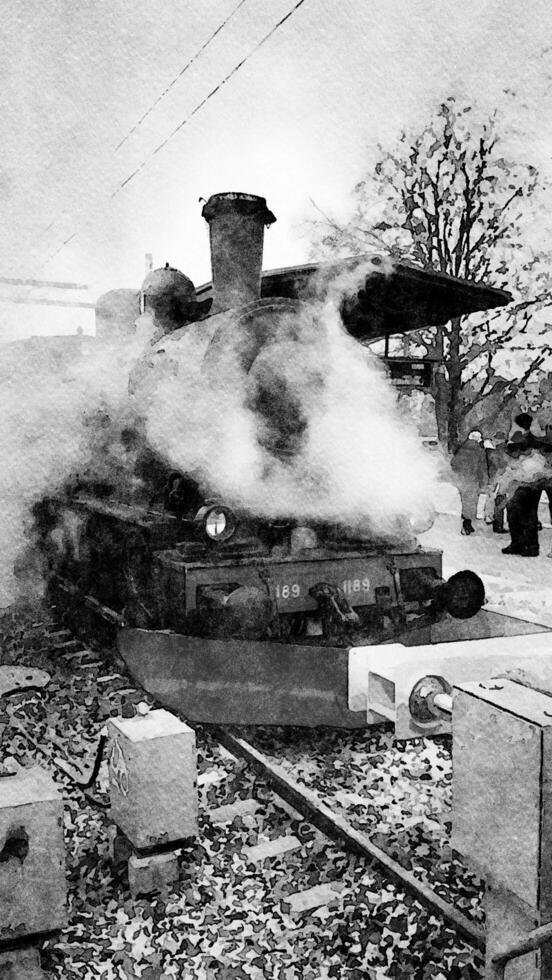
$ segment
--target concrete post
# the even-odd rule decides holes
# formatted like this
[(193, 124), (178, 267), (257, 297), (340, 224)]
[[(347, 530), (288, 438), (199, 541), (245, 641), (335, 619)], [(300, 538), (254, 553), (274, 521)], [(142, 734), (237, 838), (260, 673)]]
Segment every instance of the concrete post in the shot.
[[(526, 940), (535, 929), (552, 922), (552, 699), (546, 695), (507, 680), (461, 684), (455, 689), (453, 717), (453, 847), (465, 856), (469, 864), (487, 883), (485, 901), (487, 942), (485, 978), (490, 980), (552, 980), (552, 944), (548, 942), (536, 949)], [(515, 946), (520, 954), (505, 964), (494, 960), (496, 955)]]

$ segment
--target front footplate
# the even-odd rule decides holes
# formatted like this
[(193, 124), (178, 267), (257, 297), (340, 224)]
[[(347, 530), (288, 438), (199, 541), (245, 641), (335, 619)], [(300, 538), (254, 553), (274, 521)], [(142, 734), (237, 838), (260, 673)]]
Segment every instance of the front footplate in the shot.
[(270, 641), (226, 640), (202, 638), (171, 632), (124, 627), (118, 630), (118, 648), (134, 680), (162, 705), (183, 715), (191, 721), (217, 724), (357, 728), (392, 721), (398, 738), (450, 732), (450, 717), (413, 718), (411, 696), (414, 686), (425, 676), (443, 678), (450, 687), (458, 682), (487, 679), (500, 671), (548, 661), (552, 680), (552, 635), (545, 627), (484, 610), (467, 622), (447, 618), (421, 631), (404, 633), (400, 642), (358, 647), (311, 646)]
[(118, 648), (133, 678), (159, 703), (171, 710), (178, 711), (191, 721), (221, 724), (244, 725), (328, 726), (344, 728), (358, 728), (366, 725), (366, 711), (350, 710), (348, 704), (349, 651), (346, 647), (304, 646), (275, 642), (207, 639), (171, 632), (123, 628), (118, 631)]

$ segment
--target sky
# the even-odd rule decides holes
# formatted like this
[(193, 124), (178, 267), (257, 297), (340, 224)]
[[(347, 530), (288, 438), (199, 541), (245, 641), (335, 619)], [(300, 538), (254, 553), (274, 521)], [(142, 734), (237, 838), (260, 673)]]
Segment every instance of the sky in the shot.
[[(311, 258), (303, 221), (313, 216), (312, 201), (339, 220), (346, 216), (354, 183), (372, 167), (378, 142), (391, 146), (402, 128), (423, 127), (435, 107), (450, 94), (467, 99), (484, 112), (502, 108), (505, 141), (514, 154), (537, 165), (552, 179), (552, 5), (534, 0), (306, 0), (256, 52), (254, 48), (295, 5), (294, 0), (42, 0), (4, 0), (0, 7), (1, 56), (0, 61), (0, 202), (4, 233), (0, 243), (0, 274), (88, 283), (92, 298), (111, 288), (139, 286), (144, 274), (144, 253), (153, 253), (155, 267), (167, 261), (185, 271), (198, 285), (210, 278), (207, 226), (201, 217), (201, 199), (225, 190), (262, 194), (279, 220), (266, 234), (265, 269), (291, 265)], [(192, 110), (251, 52), (244, 64), (192, 117)], [(132, 128), (196, 54), (195, 60), (132, 133)], [(158, 153), (154, 150), (185, 120), (189, 119)], [(198, 56), (198, 51), (228, 17), (213, 41)], [(122, 182), (140, 166), (138, 174), (121, 189)]]

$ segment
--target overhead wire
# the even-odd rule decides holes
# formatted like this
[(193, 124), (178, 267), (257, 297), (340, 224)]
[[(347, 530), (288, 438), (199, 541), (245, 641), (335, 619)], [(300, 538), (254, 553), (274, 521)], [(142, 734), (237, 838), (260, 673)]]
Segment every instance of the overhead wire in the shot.
[[(250, 59), (291, 17), (303, 4), (306, 0), (298, 0), (294, 5), (271, 29), (194, 108), (142, 162), (110, 195), (111, 199), (115, 197), (148, 165), (149, 161), (163, 149), (177, 133), (183, 129), (191, 120), (227, 83)], [(78, 231), (74, 231), (39, 268), (41, 269), (51, 261), (71, 241), (77, 236)], [(241, 4), (239, 4), (228, 17), (228, 21)], [(222, 28), (222, 24), (216, 33)]]
[[(113, 150), (113, 154), (117, 153), (130, 137), (134, 133), (185, 73), (196, 61), (240, 9), (249, 0), (240, 0), (230, 13), (211, 34), (203, 44), (188, 61), (133, 126), (119, 142)], [(51, 261), (68, 244), (76, 237), (77, 231), (69, 236), (58, 248), (40, 267), (40, 270)], [(39, 236), (42, 237), (47, 234), (56, 223), (55, 217)]]
[(239, 0), (238, 3), (226, 18), (216, 29), (196, 52), (143, 114), (116, 146), (113, 152), (117, 153), (119, 150), (140, 126), (178, 81), (195, 62), (229, 22), (232, 18), (248, 0)]
[(293, 8), (283, 17), (274, 26), (211, 91), (194, 108), (142, 162), (116, 189), (111, 195), (111, 199), (118, 195), (122, 189), (128, 185), (147, 165), (151, 159), (163, 149), (170, 141), (206, 104), (247, 62), (273, 35), (293, 14), (306, 0), (297, 0)]
[(58, 248), (40, 267), (41, 270), (50, 261), (68, 244), (76, 237), (77, 233), (76, 231), (70, 235)]

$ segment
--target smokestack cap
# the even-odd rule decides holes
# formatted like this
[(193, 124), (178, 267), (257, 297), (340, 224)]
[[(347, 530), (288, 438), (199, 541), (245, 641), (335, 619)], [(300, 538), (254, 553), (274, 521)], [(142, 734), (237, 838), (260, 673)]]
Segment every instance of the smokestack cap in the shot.
[(262, 220), (264, 225), (268, 226), (276, 221), (276, 217), (268, 208), (264, 197), (244, 193), (232, 192), (214, 194), (209, 198), (202, 210), (202, 215), (208, 223), (215, 217), (225, 213), (238, 213), (249, 216), (257, 216)]

